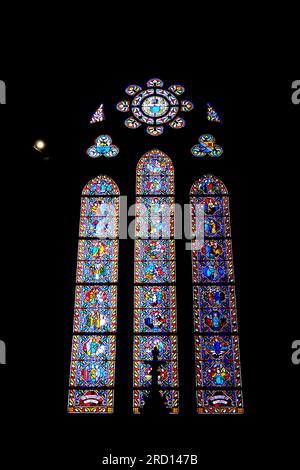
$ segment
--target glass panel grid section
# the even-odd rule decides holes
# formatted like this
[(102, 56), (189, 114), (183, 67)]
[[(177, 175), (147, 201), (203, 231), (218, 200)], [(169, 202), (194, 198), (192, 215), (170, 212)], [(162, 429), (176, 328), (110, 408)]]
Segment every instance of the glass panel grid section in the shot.
[(141, 158), (137, 166), (136, 209), (136, 224), (134, 290), (134, 388), (133, 405), (134, 413), (140, 413), (151, 387), (151, 368), (152, 352), (155, 347), (159, 350), (159, 360), (164, 361), (160, 368), (160, 373), (158, 381), (161, 394), (164, 398), (170, 413), (178, 414), (179, 410), (177, 339), (176, 288), (174, 226), (174, 172), (171, 160), (159, 150), (153, 150)]
[(204, 209), (204, 244), (199, 250), (195, 243), (192, 253), (193, 296), (196, 372), (196, 390), (197, 410), (198, 414), (240, 414), (244, 412), (242, 389), (240, 357), (234, 273), (230, 223), (229, 197), (225, 185), (217, 178), (211, 175), (207, 175), (194, 183), (190, 192), (192, 234), (199, 236), (199, 222), (197, 218), (199, 213), (199, 205)]
[(82, 194), (77, 264), (75, 298), (75, 306), (69, 388), (68, 412), (73, 413), (95, 413), (106, 414), (113, 413), (114, 407), (115, 366), (116, 346), (117, 310), (118, 253), (119, 249), (118, 233), (119, 227), (119, 191), (117, 186), (108, 176), (99, 176), (90, 181), (85, 187)]

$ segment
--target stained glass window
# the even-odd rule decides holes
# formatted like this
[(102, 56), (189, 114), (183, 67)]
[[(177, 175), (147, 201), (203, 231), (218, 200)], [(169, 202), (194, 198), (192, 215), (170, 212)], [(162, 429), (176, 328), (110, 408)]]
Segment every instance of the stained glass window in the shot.
[(114, 403), (115, 358), (116, 350), (118, 258), (119, 210), (119, 190), (116, 184), (106, 176), (98, 176), (89, 182), (85, 187), (82, 194), (76, 282), (75, 307), (70, 378), (69, 403), (68, 412), (73, 413), (113, 413)]
[(178, 379), (176, 301), (175, 280), (174, 200), (174, 172), (173, 165), (169, 157), (159, 150), (153, 150), (144, 155), (140, 160), (137, 167), (136, 229), (135, 256), (134, 331), (134, 412), (139, 414), (151, 382), (151, 365), (144, 363), (152, 359), (152, 352), (156, 345), (159, 351), (159, 359), (166, 362), (160, 369), (159, 383), (164, 398), (171, 413), (178, 413)]
[(212, 122), (214, 122), (222, 124), (222, 120), (220, 116), (217, 112), (211, 105), (210, 103), (207, 103), (207, 119)]
[(112, 138), (108, 135), (100, 135), (95, 141), (95, 145), (89, 147), (86, 154), (92, 158), (98, 158), (102, 156), (106, 157), (107, 158), (111, 158), (117, 156), (119, 153), (119, 149), (116, 145), (112, 144)]
[(120, 101), (117, 105), (117, 109), (123, 113), (131, 112), (132, 116), (125, 120), (125, 125), (131, 129), (135, 129), (144, 124), (148, 133), (152, 136), (160, 136), (164, 131), (164, 127), (167, 123), (172, 129), (182, 129), (185, 125), (185, 121), (180, 115), (181, 112), (190, 112), (194, 107), (193, 103), (180, 97), (186, 90), (180, 85), (171, 85), (167, 90), (163, 88), (164, 84), (161, 79), (152, 79), (147, 82), (147, 87), (144, 91), (139, 85), (131, 85), (126, 88), (126, 92), (132, 99)]
[(208, 157), (217, 158), (223, 155), (223, 148), (216, 144), (216, 140), (215, 137), (209, 134), (206, 134), (199, 137), (199, 144), (195, 145), (191, 150), (192, 154), (197, 157)]
[(239, 344), (232, 248), (228, 191), (224, 184), (214, 176), (208, 175), (195, 182), (191, 189), (190, 197), (192, 217), (192, 228), (194, 235), (201, 225), (197, 219), (200, 205), (204, 211), (204, 243), (202, 247), (197, 242), (193, 242), (192, 260), (193, 268), (194, 321), (196, 360), (197, 413), (226, 414), (243, 413), (243, 406)]
[(95, 111), (90, 120), (90, 124), (92, 124), (104, 121), (105, 119), (105, 117), (103, 109), (103, 105), (102, 103), (96, 111)]

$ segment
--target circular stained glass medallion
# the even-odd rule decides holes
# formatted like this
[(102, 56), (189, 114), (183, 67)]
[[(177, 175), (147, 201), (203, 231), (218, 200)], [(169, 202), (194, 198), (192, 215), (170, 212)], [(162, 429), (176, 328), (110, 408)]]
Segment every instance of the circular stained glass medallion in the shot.
[(173, 85), (167, 90), (163, 89), (163, 82), (159, 79), (152, 79), (147, 82), (147, 88), (143, 90), (137, 85), (130, 85), (126, 90), (133, 98), (131, 102), (123, 101), (117, 104), (117, 109), (122, 112), (126, 112), (131, 111), (133, 116), (125, 121), (125, 125), (130, 128), (136, 128), (143, 124), (147, 124), (147, 133), (152, 136), (160, 136), (164, 131), (164, 125), (168, 124), (171, 128), (178, 129), (185, 127), (185, 120), (178, 116), (180, 111), (187, 112), (193, 110), (193, 105), (190, 101), (178, 99), (178, 95), (184, 92), (184, 88), (179, 85)]
[(164, 98), (159, 96), (152, 96), (145, 99), (142, 104), (142, 110), (147, 116), (154, 117), (158, 117), (162, 116), (167, 113), (169, 109), (169, 105), (168, 101)]

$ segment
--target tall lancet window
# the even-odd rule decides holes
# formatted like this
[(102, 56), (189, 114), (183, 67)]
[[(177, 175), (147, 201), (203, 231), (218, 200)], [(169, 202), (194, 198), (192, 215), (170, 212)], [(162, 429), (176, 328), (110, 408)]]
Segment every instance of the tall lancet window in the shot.
[[(234, 274), (232, 252), (229, 203), (228, 192), (224, 184), (214, 176), (209, 175), (201, 178), (191, 187), (192, 225), (193, 232), (201, 240), (197, 230), (204, 230), (204, 243), (195, 242), (192, 253), (194, 293), (194, 311), (196, 366), (197, 406), (198, 413), (224, 414), (243, 413), (243, 403), (241, 385), (241, 375), (239, 345)], [(198, 207), (203, 207), (204, 215), (204, 227), (199, 219), (201, 212)]]
[(106, 176), (98, 176), (87, 184), (82, 192), (80, 226), (76, 282), (76, 295), (70, 376), (69, 405), (68, 412), (73, 413), (112, 413), (114, 408), (115, 355), (116, 351), (118, 262), (119, 210), (119, 190), (115, 182)]
[(134, 302), (134, 412), (139, 413), (144, 404), (144, 399), (147, 394), (151, 383), (151, 364), (144, 361), (151, 361), (153, 357), (152, 352), (156, 346), (159, 352), (159, 360), (166, 362), (161, 366), (158, 382), (167, 407), (171, 413), (178, 413), (178, 377), (176, 303), (175, 280), (174, 201), (174, 169), (170, 158), (158, 150), (153, 150), (144, 155), (137, 164), (136, 207), (135, 275)]

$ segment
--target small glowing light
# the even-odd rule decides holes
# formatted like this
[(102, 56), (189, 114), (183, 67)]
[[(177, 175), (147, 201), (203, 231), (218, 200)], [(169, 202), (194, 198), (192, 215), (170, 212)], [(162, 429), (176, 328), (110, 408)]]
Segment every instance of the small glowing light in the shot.
[(46, 145), (46, 144), (43, 140), (40, 140), (36, 141), (34, 145), (34, 149), (41, 152), (42, 151), (45, 149)]

